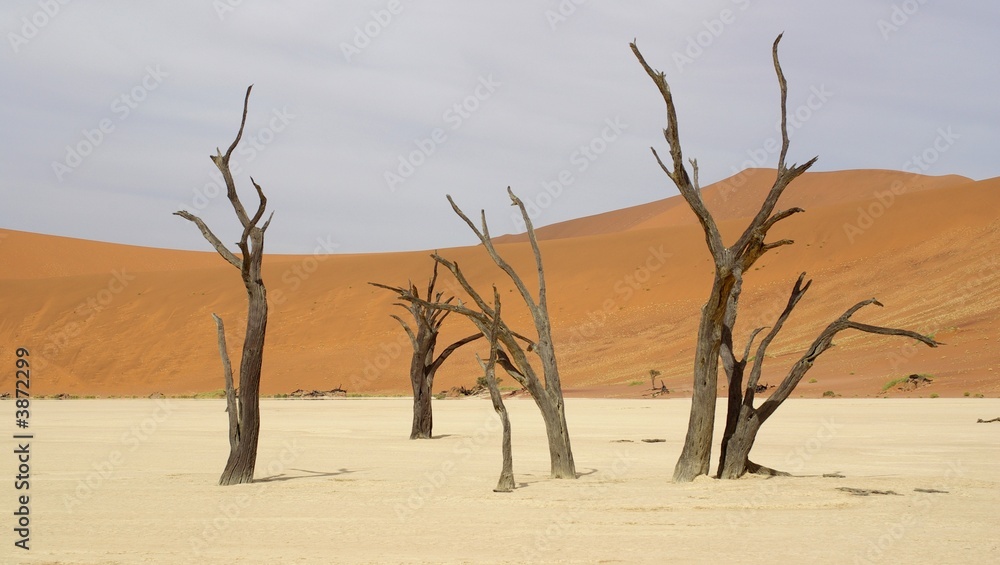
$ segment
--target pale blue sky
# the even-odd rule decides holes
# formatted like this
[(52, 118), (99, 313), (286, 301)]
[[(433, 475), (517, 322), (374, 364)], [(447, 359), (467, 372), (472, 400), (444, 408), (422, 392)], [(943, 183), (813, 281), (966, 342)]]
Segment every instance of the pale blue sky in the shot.
[[(448, 192), (470, 213), (486, 207), (494, 235), (517, 230), (503, 189), (509, 184), (524, 200), (541, 204), (535, 223), (542, 225), (660, 199), (676, 193), (648, 153), (650, 144), (662, 149), (663, 103), (627, 47), (634, 37), (650, 64), (666, 72), (677, 102), (686, 154), (699, 159), (703, 184), (723, 179), (752, 162), (775, 167), (768, 140), (777, 139), (778, 93), (769, 53), (774, 36), (785, 31), (780, 54), (789, 86), (789, 111), (797, 113), (790, 158), (800, 162), (819, 154), (816, 170), (868, 168), (915, 169), (934, 175), (955, 173), (979, 179), (1000, 175), (1000, 109), (997, 102), (1000, 6), (994, 2), (868, 1), (815, 2), (724, 0), (697, 3), (656, 1), (368, 2), (273, 1), (73, 2), (5, 2), (0, 10), (3, 76), (0, 227), (148, 246), (208, 250), (196, 229), (170, 213), (182, 207), (199, 214), (228, 241), (237, 239), (237, 223), (225, 197), (215, 195), (209, 154), (233, 141), (246, 85), (255, 84), (237, 181), (247, 200), (254, 199), (248, 173), (264, 187), (275, 215), (266, 244), (270, 252), (313, 252), (319, 240), (337, 242), (341, 252), (427, 249), (472, 243), (473, 237), (448, 207)], [(936, 145), (933, 164), (911, 161)]]

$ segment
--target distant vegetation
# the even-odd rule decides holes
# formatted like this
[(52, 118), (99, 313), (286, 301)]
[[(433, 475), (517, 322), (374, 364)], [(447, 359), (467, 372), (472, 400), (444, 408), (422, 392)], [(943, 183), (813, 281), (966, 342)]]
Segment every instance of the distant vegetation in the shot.
[(883, 385), (881, 390), (884, 392), (898, 385), (907, 380), (907, 377), (902, 377), (890, 380)]

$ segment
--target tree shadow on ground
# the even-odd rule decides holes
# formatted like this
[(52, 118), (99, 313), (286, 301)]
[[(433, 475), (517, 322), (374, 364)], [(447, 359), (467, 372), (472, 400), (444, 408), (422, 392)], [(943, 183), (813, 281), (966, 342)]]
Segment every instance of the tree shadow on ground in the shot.
[[(521, 477), (525, 476), (530, 477), (522, 482), (518, 482), (516, 488), (525, 488), (537, 483), (543, 483), (555, 480), (561, 480), (559, 479), (553, 479), (548, 475), (536, 475), (529, 474), (518, 476)], [(595, 468), (591, 468), (584, 472), (577, 472), (576, 475), (577, 478), (598, 473), (599, 470)]]
[(291, 471), (296, 471), (306, 474), (302, 475), (288, 475), (284, 473), (253, 480), (256, 482), (279, 482), (298, 479), (320, 478), (327, 477), (332, 477), (346, 474), (356, 472), (345, 468), (342, 468), (337, 471), (331, 472), (323, 472), (298, 469), (291, 469)]

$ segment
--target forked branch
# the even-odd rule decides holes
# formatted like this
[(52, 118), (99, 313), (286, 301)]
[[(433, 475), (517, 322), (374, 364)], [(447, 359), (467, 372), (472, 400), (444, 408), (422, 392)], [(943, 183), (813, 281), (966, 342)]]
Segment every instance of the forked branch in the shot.
[(186, 211), (178, 211), (173, 214), (195, 223), (203, 236), (216, 250), (225, 260), (237, 268), (243, 270), (243, 260), (232, 253), (200, 218)]
[[(758, 346), (744, 396), (744, 404), (752, 407), (755, 393), (760, 378), (767, 349), (780, 330), (792, 311), (811, 286), (812, 280), (804, 282), (806, 273), (801, 273), (797, 279), (785, 308)], [(750, 342), (760, 330), (756, 330), (751, 336)]]
[[(824, 329), (811, 346), (793, 366), (776, 390), (758, 407), (754, 407), (754, 398), (767, 348), (780, 330), (791, 312), (809, 288), (811, 281), (803, 283), (805, 276), (803, 272), (796, 282), (786, 306), (772, 328), (758, 346), (751, 374), (736, 414), (731, 407), (723, 440), (718, 473), (718, 478), (735, 479), (747, 472), (768, 475), (787, 474), (761, 466), (749, 460), (749, 455), (760, 427), (789, 396), (820, 355), (832, 346), (834, 336), (846, 329), (855, 329), (871, 333), (909, 337), (932, 347), (939, 345), (934, 339), (908, 330), (862, 324), (851, 320), (851, 316), (865, 306), (871, 304), (882, 305), (874, 299), (865, 300), (854, 305)], [(759, 329), (754, 332), (749, 341), (753, 340)]]
[(238, 196), (235, 185), (229, 165), (230, 158), (234, 150), (237, 146), (243, 134), (247, 117), (249, 100), (253, 85), (250, 85), (246, 91), (240, 127), (235, 139), (229, 147), (224, 155), (217, 149), (217, 154), (210, 157), (222, 174), (227, 188), (227, 195), (234, 208), (241, 225), (245, 227), (250, 224), (249, 218), (243, 205)]
[[(777, 177), (760, 209), (739, 239), (730, 249), (736, 253), (743, 255), (748, 247), (761, 247), (768, 230), (778, 221), (802, 210), (795, 208), (771, 216), (783, 192), (792, 181), (810, 168), (817, 161), (818, 157), (814, 157), (802, 165), (793, 164), (790, 168), (786, 166), (786, 158), (790, 143), (787, 128), (787, 83), (781, 67), (778, 55), (778, 46), (783, 34), (779, 34), (772, 46), (772, 56), (780, 90), (780, 104), (782, 145), (779, 157)], [(755, 261), (766, 249), (747, 252)], [(743, 265), (745, 271), (754, 261), (749, 261)]]
[(655, 149), (651, 147), (651, 151), (660, 167), (672, 181), (697, 217), (705, 233), (706, 241), (713, 256), (718, 264), (724, 250), (721, 236), (715, 221), (705, 205), (697, 185), (697, 162), (692, 160), (696, 178), (693, 184), (684, 165), (682, 148), (680, 140), (676, 107), (664, 72), (653, 69), (645, 60), (634, 41), (630, 45), (633, 53), (647, 74), (657, 87), (666, 106), (667, 118), (667, 125), (663, 132), (664, 137), (668, 144), (671, 156), (671, 167), (666, 166)]
[[(465, 306), (460, 302), (456, 305), (440, 304), (436, 307), (459, 313), (467, 318), (482, 332), (498, 344), (493, 350), (494, 366), (499, 364), (529, 392), (542, 414), (550, 451), (551, 474), (552, 478), (577, 478), (565, 416), (565, 410), (546, 301), (546, 288), (541, 255), (531, 220), (524, 205), (508, 186), (508, 195), (513, 205), (518, 207), (524, 220), (535, 259), (539, 288), (537, 302), (511, 265), (499, 255), (490, 236), (485, 212), (481, 212), (481, 228), (476, 226), (448, 195), (448, 200), (455, 212), (477, 236), (493, 261), (511, 280), (517, 288), (533, 319), (538, 341), (533, 343), (510, 329), (499, 314), (499, 298), (494, 285), (494, 302), (492, 306), (473, 288), (457, 264), (434, 253), (433, 258), (439, 263), (449, 269), (480, 310), (474, 310)], [(541, 366), (541, 378), (526, 356), (533, 350), (537, 353)], [(527, 350), (520, 344), (528, 340)]]
[[(925, 344), (930, 347), (936, 347), (943, 344), (932, 338), (913, 331), (904, 329), (871, 325), (854, 321), (850, 318), (863, 307), (873, 304), (882, 307), (881, 303), (873, 298), (859, 302), (847, 310), (842, 315), (827, 326), (790, 370), (781, 383), (764, 403), (756, 411), (761, 423), (766, 420), (791, 393), (822, 353), (833, 347), (833, 338), (842, 331), (849, 329), (875, 334), (907, 337)], [(776, 326), (780, 325), (808, 287), (808, 283), (802, 289), (797, 282), (788, 306)], [(759, 358), (755, 362), (755, 371), (766, 347), (758, 349)], [(748, 384), (748, 394), (752, 393)], [(799, 283), (803, 279), (800, 275)]]
[(208, 227), (199, 217), (183, 210), (173, 214), (195, 223), (205, 238), (225, 260), (241, 270), (244, 280), (259, 276), (260, 259), (263, 253), (263, 236), (273, 217), (273, 213), (262, 226), (257, 226), (266, 211), (267, 199), (260, 185), (250, 178), (258, 196), (258, 206), (252, 218), (248, 216), (245, 208), (238, 195), (230, 168), (229, 161), (232, 153), (242, 137), (244, 131), (248, 109), (249, 99), (253, 84), (247, 88), (244, 101), (242, 118), (238, 134), (224, 155), (217, 148), (217, 154), (210, 157), (222, 174), (227, 188), (227, 196), (231, 203), (243, 229), (240, 240), (236, 243), (242, 257), (237, 257)]
[[(513, 205), (519, 207), (528, 230), (529, 237), (536, 260), (539, 279), (539, 297), (537, 303), (526, 285), (510, 264), (498, 253), (492, 241), (486, 220), (484, 211), (481, 211), (481, 229), (474, 224), (455, 202), (450, 195), (446, 196), (456, 214), (470, 227), (482, 244), (495, 264), (504, 271), (514, 284), (534, 317), (539, 308), (545, 308), (545, 285), (540, 256), (531, 221), (522, 202), (513, 193), (508, 186), (508, 193)], [(476, 300), (478, 305), (485, 310), (489, 308), (485, 301)], [(436, 253), (434, 258), (440, 257)]]

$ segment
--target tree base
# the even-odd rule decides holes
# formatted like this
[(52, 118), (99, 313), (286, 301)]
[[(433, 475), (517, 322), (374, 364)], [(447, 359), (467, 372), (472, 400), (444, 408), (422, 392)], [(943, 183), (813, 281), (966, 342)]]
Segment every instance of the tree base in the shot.
[(253, 472), (251, 469), (249, 476), (245, 473), (224, 471), (219, 480), (219, 486), (228, 486), (242, 484), (248, 484), (253, 483)]
[(513, 491), (516, 487), (514, 479), (512, 474), (503, 473), (500, 478), (497, 487), (492, 491), (499, 493), (508, 493)]

